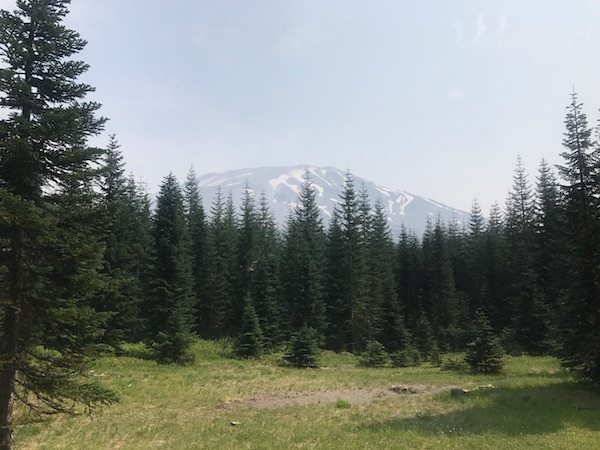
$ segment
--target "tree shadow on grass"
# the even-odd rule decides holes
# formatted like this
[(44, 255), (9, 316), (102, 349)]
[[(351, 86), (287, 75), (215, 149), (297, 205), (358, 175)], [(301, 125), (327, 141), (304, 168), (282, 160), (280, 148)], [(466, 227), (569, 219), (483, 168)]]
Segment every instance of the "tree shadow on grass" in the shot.
[[(518, 388), (490, 388), (473, 391), (459, 397), (444, 393), (433, 399), (431, 407), (418, 412), (413, 418), (398, 418), (366, 425), (369, 430), (375, 432), (393, 429), (414, 431), (428, 435), (438, 435), (442, 433), (449, 435), (481, 435), (487, 433), (503, 434), (510, 436), (544, 434), (556, 432), (566, 427), (573, 427), (595, 431), (600, 431), (600, 392), (596, 389), (590, 389), (582, 384), (570, 382), (561, 382), (547, 386)], [(436, 413), (440, 410), (453, 409), (449, 412)]]

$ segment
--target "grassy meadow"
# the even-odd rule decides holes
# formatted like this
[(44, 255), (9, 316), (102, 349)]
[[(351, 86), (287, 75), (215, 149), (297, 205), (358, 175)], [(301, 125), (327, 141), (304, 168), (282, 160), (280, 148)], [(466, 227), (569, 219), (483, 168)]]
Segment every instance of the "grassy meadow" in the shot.
[[(92, 372), (121, 396), (121, 402), (90, 415), (58, 416), (42, 421), (27, 421), (20, 411), (15, 446), (19, 449), (285, 449), (536, 449), (600, 449), (600, 390), (579, 383), (560, 369), (557, 360), (547, 357), (510, 357), (502, 376), (486, 376), (448, 371), (426, 364), (416, 368), (368, 368), (357, 366), (354, 355), (324, 352), (319, 369), (292, 369), (280, 363), (281, 355), (271, 355), (258, 360), (240, 360), (233, 358), (228, 343), (199, 341), (194, 346), (196, 362), (187, 366), (161, 366), (152, 361), (143, 346), (128, 346), (124, 356), (104, 357)], [(465, 396), (451, 396), (451, 386), (469, 390)], [(396, 393), (391, 391), (390, 386), (402, 386)]]

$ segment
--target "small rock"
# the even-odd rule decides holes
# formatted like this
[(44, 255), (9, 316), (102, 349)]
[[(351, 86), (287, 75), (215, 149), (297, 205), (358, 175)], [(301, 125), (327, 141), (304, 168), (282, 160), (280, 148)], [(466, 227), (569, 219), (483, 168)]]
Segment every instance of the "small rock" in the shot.
[(236, 421), (231, 421), (230, 424), (232, 426), (236, 426), (240, 424), (240, 422)]
[(409, 391), (409, 388), (405, 386), (398, 386), (395, 385), (391, 386), (390, 390), (397, 393), (404, 392), (404, 393)]

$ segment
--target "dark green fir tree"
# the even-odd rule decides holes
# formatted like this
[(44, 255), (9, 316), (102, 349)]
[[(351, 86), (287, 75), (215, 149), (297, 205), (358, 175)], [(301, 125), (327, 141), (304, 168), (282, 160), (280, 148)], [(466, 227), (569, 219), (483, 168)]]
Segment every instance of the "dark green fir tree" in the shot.
[(548, 350), (547, 340), (548, 336), (547, 311), (540, 287), (535, 265), (535, 259), (537, 252), (535, 230), (535, 205), (532, 190), (520, 158), (519, 157), (514, 177), (514, 183), (507, 202), (506, 234), (508, 278), (507, 289), (507, 299), (512, 312), (510, 326), (514, 333), (516, 344), (528, 353), (536, 355), (543, 354)]
[(235, 248), (236, 244), (237, 229), (230, 216), (227, 212), (225, 201), (222, 192), (218, 190), (212, 204), (210, 217), (208, 225), (208, 253), (206, 287), (206, 295), (202, 297), (199, 314), (202, 336), (206, 338), (219, 338), (227, 336), (233, 337), (234, 335), (228, 327), (227, 321), (228, 313), (231, 309), (232, 283), (232, 275), (236, 262)]
[(210, 316), (209, 312), (203, 310), (206, 304), (207, 290), (208, 266), (208, 226), (200, 192), (196, 172), (192, 166), (188, 172), (184, 186), (183, 197), (184, 195), (184, 205), (187, 228), (190, 242), (190, 253), (192, 266), (193, 286), (197, 316), (195, 329), (201, 336), (206, 337), (205, 332), (209, 327), (207, 323), (207, 316)]
[(424, 311), (422, 311), (421, 315), (413, 331), (414, 345), (419, 353), (422, 360), (428, 361), (439, 352), (439, 347), (432, 327)]
[(566, 268), (565, 275), (568, 285), (564, 292), (561, 311), (562, 339), (562, 361), (564, 366), (577, 372), (582, 378), (600, 382), (600, 268), (598, 264), (600, 260), (600, 171), (600, 148), (598, 142), (593, 143), (591, 139), (592, 130), (588, 127), (586, 115), (583, 111), (582, 104), (578, 102), (577, 95), (573, 93), (565, 121), (566, 129), (563, 142), (564, 151), (561, 155), (564, 161), (558, 169), (563, 182), (562, 191), (564, 198), (564, 214), (566, 241)]
[(299, 194), (299, 203), (288, 219), (283, 245), (281, 268), (282, 291), (284, 302), (288, 315), (288, 331), (293, 334), (305, 325), (315, 330), (322, 343), (326, 325), (324, 265), (325, 265), (325, 236), (321, 217), (316, 201), (316, 191), (307, 172)]
[(539, 168), (536, 186), (536, 206), (535, 213), (536, 243), (535, 266), (543, 302), (546, 307), (548, 332), (547, 342), (549, 351), (555, 350), (557, 344), (558, 332), (557, 325), (560, 321), (559, 306), (559, 296), (564, 287), (565, 278), (562, 273), (565, 266), (565, 243), (563, 239), (562, 224), (562, 202), (560, 195), (558, 182), (552, 167), (543, 159)]
[(383, 344), (387, 352), (391, 353), (403, 350), (410, 342), (410, 337), (405, 325), (401, 306), (398, 299), (394, 269), (396, 252), (383, 203), (379, 199), (375, 204), (371, 221), (371, 231), (368, 237), (368, 261), (370, 302), (372, 311), (373, 331), (376, 331), (377, 340)]
[(111, 313), (102, 342), (117, 348), (124, 340), (131, 341), (138, 337), (141, 328), (140, 313), (140, 305), (143, 295), (139, 282), (139, 270), (141, 262), (148, 261), (149, 255), (141, 255), (137, 245), (146, 233), (140, 229), (138, 191), (130, 185), (129, 180), (125, 177), (123, 159), (116, 137), (112, 134), (106, 152), (102, 172), (103, 176), (101, 188), (104, 223), (101, 230), (98, 230), (99, 235), (103, 235), (105, 247), (103, 271), (106, 276), (105, 287), (92, 302), (96, 310)]
[(351, 312), (350, 305), (344, 299), (343, 293), (344, 273), (344, 266), (340, 264), (344, 253), (344, 239), (340, 221), (340, 215), (338, 211), (334, 210), (329, 226), (327, 237), (326, 258), (326, 281), (325, 288), (327, 304), (328, 322), (326, 344), (327, 348), (336, 351), (351, 351), (351, 344), (352, 340), (351, 329)]
[(474, 314), (476, 310), (486, 304), (489, 293), (484, 270), (481, 269), (486, 265), (485, 254), (485, 219), (483, 215), (478, 201), (475, 199), (472, 204), (466, 237), (466, 241), (465, 246), (467, 255), (465, 265), (467, 271), (468, 285), (467, 290), (468, 308), (470, 314)]
[(266, 195), (262, 193), (260, 197), (257, 219), (258, 230), (257, 241), (258, 252), (254, 272), (252, 290), (255, 308), (259, 319), (261, 329), (263, 333), (265, 350), (271, 350), (279, 343), (283, 342), (283, 311), (281, 299), (281, 290), (279, 280), (279, 268), (281, 241), (278, 229), (270, 209)]
[[(240, 283), (239, 272), (239, 264), (240, 258), (238, 252), (238, 245), (240, 241), (240, 226), (231, 191), (227, 197), (224, 204), (222, 226), (222, 235), (225, 241), (218, 245), (224, 249), (224, 260), (228, 265), (228, 271), (229, 277), (227, 285), (227, 300), (225, 314), (225, 323), (227, 336), (235, 336), (239, 333), (245, 304), (245, 297), (238, 296)], [(231, 244), (230, 253), (226, 252), (229, 244)]]
[(482, 310), (478, 310), (472, 323), (470, 333), (473, 339), (467, 346), (467, 352), (465, 356), (465, 361), (471, 368), (474, 372), (488, 374), (497, 374), (504, 368), (504, 351), (487, 317)]
[(129, 256), (128, 279), (126, 292), (130, 297), (131, 306), (138, 307), (135, 311), (131, 308), (127, 308), (127, 313), (124, 317), (131, 320), (123, 321), (125, 328), (124, 333), (126, 341), (139, 342), (145, 338), (145, 329), (144, 316), (141, 309), (145, 298), (149, 298), (153, 266), (153, 251), (152, 220), (151, 203), (145, 184), (136, 181), (131, 174), (126, 181), (126, 203), (128, 212), (126, 216), (130, 222), (127, 227), (127, 239)]
[[(364, 351), (369, 335), (369, 304), (367, 279), (367, 249), (365, 225), (365, 202), (361, 202), (355, 189), (352, 175), (347, 173), (344, 182), (344, 188), (340, 198), (340, 203), (336, 209), (336, 220), (332, 220), (330, 234), (330, 238), (337, 238), (336, 242), (330, 239), (330, 247), (335, 253), (330, 253), (329, 270), (339, 273), (338, 287), (328, 285), (329, 295), (328, 309), (329, 322), (337, 328), (330, 327), (330, 334), (334, 339), (343, 344), (344, 349), (356, 352)], [(335, 255), (339, 260), (330, 259)]]
[(389, 357), (388, 353), (386, 351), (385, 346), (376, 340), (369, 340), (366, 345), (365, 350), (359, 359), (359, 365), (376, 368), (382, 367), (388, 363)]
[(284, 358), (289, 363), (294, 367), (299, 368), (317, 368), (319, 365), (319, 356), (320, 352), (319, 343), (319, 337), (317, 332), (309, 327), (303, 325), (298, 332), (294, 333), (290, 342), (290, 347)]
[(95, 89), (76, 80), (89, 68), (86, 63), (70, 59), (87, 45), (77, 32), (63, 26), (69, 0), (18, 0), (14, 12), (0, 11), (0, 245), (0, 443), (0, 449), (12, 448), (13, 406), (16, 401), (24, 402), (35, 412), (59, 412), (71, 410), (78, 403), (91, 407), (116, 400), (114, 395), (82, 376), (82, 370), (98, 352), (106, 315), (99, 314), (89, 306), (95, 294), (102, 288), (101, 270), (103, 246), (97, 233), (100, 200), (97, 189), (100, 178), (98, 172), (102, 151), (88, 145), (88, 139), (102, 132), (105, 119), (94, 116), (101, 105), (85, 101), (86, 95)]
[(483, 264), (480, 269), (484, 276), (485, 294), (485, 303), (488, 313), (488, 317), (494, 329), (500, 330), (509, 326), (511, 321), (512, 314), (510, 306), (506, 299), (507, 295), (508, 276), (506, 241), (506, 229), (504, 217), (500, 207), (496, 201), (490, 209), (489, 218), (485, 230), (483, 246)]
[(409, 330), (415, 329), (420, 317), (423, 307), (424, 269), (422, 248), (418, 238), (414, 233), (409, 231), (403, 226), (401, 230), (400, 237), (397, 247), (396, 254), (395, 276), (396, 280), (397, 296), (402, 309), (406, 325)]
[(256, 202), (254, 196), (254, 192), (247, 183), (241, 201), (241, 212), (238, 223), (239, 231), (237, 235), (236, 250), (236, 263), (233, 273), (234, 285), (233, 283), (232, 308), (234, 315), (232, 318), (232, 328), (237, 332), (240, 330), (245, 301), (246, 298), (255, 298), (252, 291), (258, 262), (260, 258), (259, 237), (259, 223)]
[(157, 197), (156, 209), (153, 220), (154, 260), (152, 291), (146, 306), (148, 339), (157, 356), (158, 361), (162, 363), (179, 363), (188, 361), (188, 351), (192, 341), (192, 332), (194, 320), (194, 304), (192, 266), (189, 251), (189, 238), (186, 226), (182, 193), (176, 178), (171, 174), (164, 179)]
[(252, 301), (252, 300), (247, 296), (243, 310), (241, 327), (237, 342), (236, 351), (239, 356), (243, 358), (259, 357), (263, 352), (263, 336), (258, 317)]
[(457, 325), (459, 314), (459, 304), (454, 281), (454, 274), (449, 249), (447, 232), (439, 217), (435, 224), (428, 227), (423, 238), (424, 276), (424, 295), (423, 300), (424, 312), (433, 330), (438, 345), (444, 350), (454, 349), (456, 345), (456, 336), (450, 333)]

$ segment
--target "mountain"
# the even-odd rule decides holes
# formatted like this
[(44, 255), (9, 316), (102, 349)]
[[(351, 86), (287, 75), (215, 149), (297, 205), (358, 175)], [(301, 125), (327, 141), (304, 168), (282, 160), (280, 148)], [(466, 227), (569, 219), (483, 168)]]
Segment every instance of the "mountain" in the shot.
[[(292, 166), (288, 167), (269, 167), (234, 170), (221, 173), (212, 173), (199, 176), (198, 180), (206, 211), (209, 212), (219, 186), (225, 198), (231, 193), (235, 203), (238, 207), (247, 187), (255, 194), (257, 200), (261, 193), (265, 193), (277, 222), (284, 225), (291, 209), (297, 205), (298, 194), (307, 170), (317, 193), (317, 199), (325, 224), (327, 224), (335, 207), (340, 201), (346, 172), (335, 168), (323, 168), (311, 166)], [(386, 205), (391, 229), (395, 237), (400, 233), (402, 224), (421, 236), (426, 226), (427, 219), (436, 220), (438, 216), (447, 224), (454, 220), (460, 224), (469, 220), (469, 213), (445, 205), (430, 199), (403, 191), (390, 189), (352, 174), (355, 188), (359, 193), (364, 183), (373, 205), (378, 198)]]

